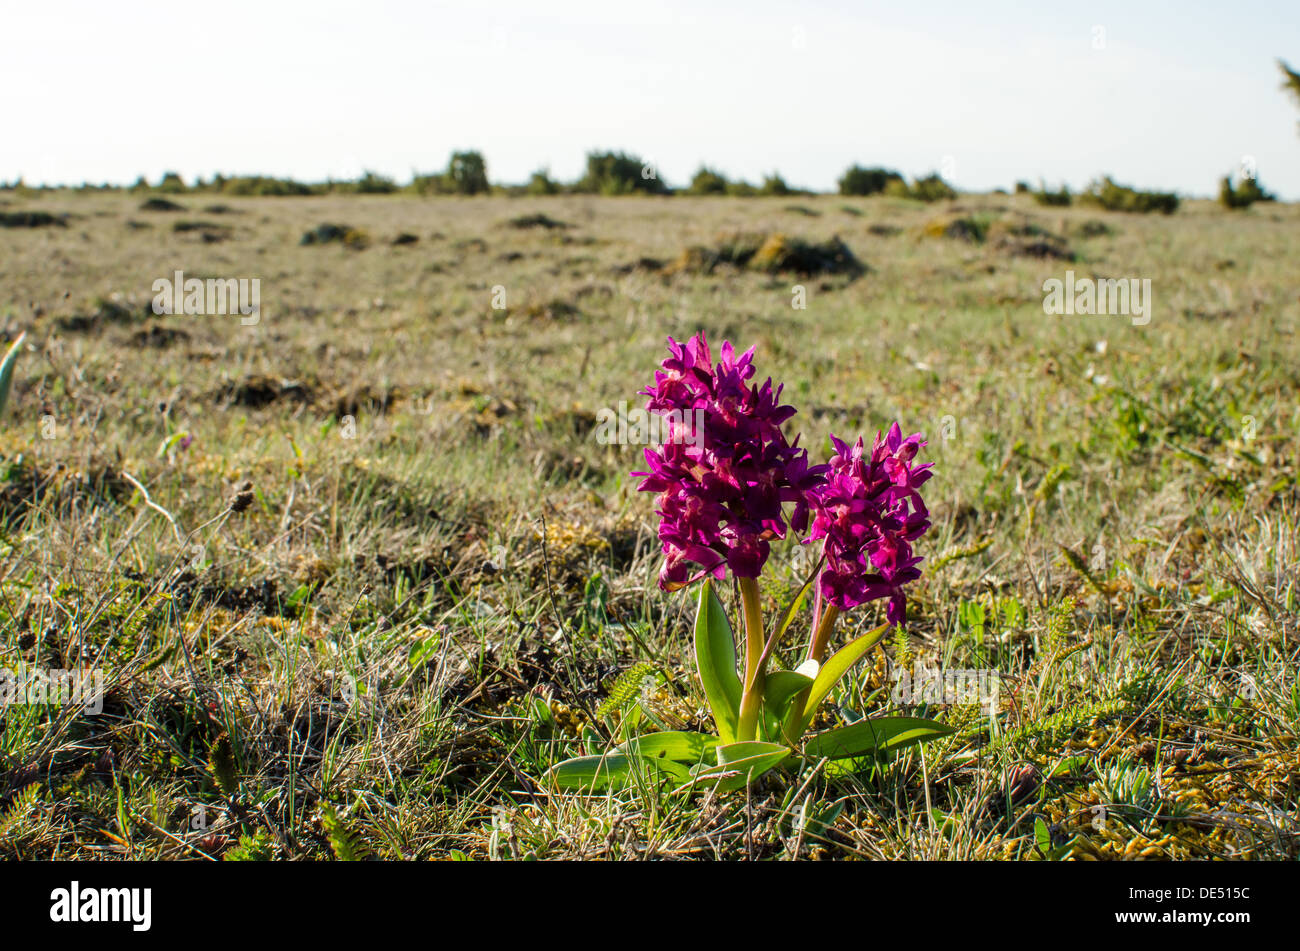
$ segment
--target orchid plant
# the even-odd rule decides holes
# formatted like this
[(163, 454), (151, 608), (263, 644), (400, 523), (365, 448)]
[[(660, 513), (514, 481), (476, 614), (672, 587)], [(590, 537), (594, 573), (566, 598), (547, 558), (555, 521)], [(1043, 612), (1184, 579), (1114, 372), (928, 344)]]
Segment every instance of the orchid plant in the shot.
[[(931, 525), (920, 490), (931, 475), (931, 465), (914, 463), (924, 438), (918, 433), (904, 438), (897, 422), (868, 449), (860, 437), (852, 446), (832, 435), (834, 454), (828, 464), (810, 466), (807, 451), (786, 439), (781, 426), (797, 412), (780, 401), (782, 386), (754, 384), (753, 348), (740, 354), (725, 340), (716, 365), (703, 333), (682, 344), (669, 337), (670, 353), (645, 391), (647, 410), (671, 421), (663, 447), (646, 450), (647, 471), (635, 472), (640, 490), (658, 493), (659, 537), (665, 555), (658, 583), (669, 592), (699, 582), (693, 642), (698, 671), (717, 735), (672, 730), (629, 738), (610, 753), (566, 759), (547, 774), (562, 788), (597, 789), (651, 774), (685, 789), (703, 787), (736, 788), (793, 759), (845, 759), (874, 755), (950, 733), (944, 724), (914, 717), (865, 718), (808, 735), (820, 707), (843, 676), (906, 615), (905, 585), (921, 576), (911, 546)], [(768, 627), (757, 582), (771, 553), (770, 543), (793, 533), (820, 547), (817, 563), (786, 610)], [(811, 591), (815, 599), (804, 661), (793, 669), (769, 669), (779, 646)], [(886, 622), (834, 649), (836, 624), (842, 614), (884, 599)], [(743, 653), (739, 660), (732, 625), (714, 587), (730, 573), (739, 592)], [(684, 431), (697, 419), (704, 420), (704, 433)]]

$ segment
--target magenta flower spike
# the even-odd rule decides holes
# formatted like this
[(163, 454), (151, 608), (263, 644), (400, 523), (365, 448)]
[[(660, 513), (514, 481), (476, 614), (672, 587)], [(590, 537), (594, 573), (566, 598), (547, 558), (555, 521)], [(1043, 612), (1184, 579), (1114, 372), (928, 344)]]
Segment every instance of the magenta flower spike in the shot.
[[(827, 466), (809, 466), (806, 451), (787, 441), (780, 426), (796, 413), (793, 407), (779, 403), (782, 386), (774, 387), (770, 378), (760, 386), (748, 382), (755, 374), (752, 348), (738, 355), (730, 342), (724, 340), (717, 365), (702, 332), (683, 344), (669, 337), (670, 354), (642, 394), (648, 396), (646, 410), (688, 422), (699, 420), (703, 431), (689, 434), (695, 438), (670, 438), (660, 450), (646, 449), (648, 471), (631, 473), (642, 480), (638, 490), (659, 492), (660, 537), (665, 557), (659, 580), (663, 588), (673, 590), (704, 574), (723, 579), (728, 568), (738, 578), (757, 578), (770, 554), (770, 539), (785, 537), (789, 525), (802, 532), (808, 523), (809, 493), (820, 485)], [(786, 504), (793, 506), (789, 522), (784, 511)]]
[(931, 477), (931, 464), (911, 465), (919, 448), (926, 445), (920, 433), (904, 438), (896, 422), (883, 438), (879, 433), (868, 456), (861, 438), (851, 447), (832, 435), (835, 451), (825, 483), (813, 493), (815, 515), (808, 541), (823, 539), (827, 564), (820, 577), (820, 592), (827, 602), (842, 611), (887, 597), (886, 616), (893, 625), (906, 622), (905, 585), (921, 576), (917, 566), (922, 559), (913, 555), (911, 544), (930, 527), (928, 511), (918, 489)]

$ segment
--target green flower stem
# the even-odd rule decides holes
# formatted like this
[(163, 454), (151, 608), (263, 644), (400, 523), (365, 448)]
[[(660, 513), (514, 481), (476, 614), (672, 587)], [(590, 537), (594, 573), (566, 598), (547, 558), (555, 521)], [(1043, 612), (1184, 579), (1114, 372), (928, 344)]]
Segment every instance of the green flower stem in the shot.
[(738, 740), (744, 741), (757, 739), (758, 720), (765, 683), (764, 639), (760, 596), (757, 580), (753, 578), (738, 578), (745, 621), (745, 672), (741, 702), (739, 711)]
[(808, 658), (819, 663), (824, 659), (836, 619), (840, 611), (834, 604), (825, 603), (809, 648)]
[[(821, 613), (809, 645), (808, 658), (820, 663), (825, 657), (839, 609), (831, 603), (819, 603)], [(802, 718), (803, 710), (811, 691), (810, 686), (799, 693), (791, 703), (783, 727), (783, 732), (787, 741), (792, 745), (796, 744), (806, 725)]]

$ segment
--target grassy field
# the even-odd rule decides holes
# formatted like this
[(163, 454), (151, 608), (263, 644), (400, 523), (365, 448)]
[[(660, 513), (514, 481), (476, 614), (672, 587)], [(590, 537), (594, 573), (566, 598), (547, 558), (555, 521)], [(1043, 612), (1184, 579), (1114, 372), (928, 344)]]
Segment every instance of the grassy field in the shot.
[[(1192, 201), (1171, 217), (1038, 207), (1026, 196), (972, 196), (934, 205), (888, 199), (239, 197), (172, 196), (182, 210), (143, 211), (141, 194), (5, 193), (0, 211), (64, 214), (63, 225), (0, 228), (0, 312), (8, 339), (28, 333), (0, 437), (0, 669), (97, 667), (108, 688), (100, 714), (54, 705), (0, 706), (0, 854), (8, 858), (1077, 858), (1295, 858), (1300, 853), (1297, 652), (1300, 208), (1262, 204), (1242, 213)], [(846, 711), (886, 711), (896, 672), (922, 664), (1000, 671), (998, 710), (930, 705), (957, 733), (854, 772), (811, 761), (733, 793), (678, 796), (650, 787), (590, 797), (556, 792), (539, 781), (551, 762), (605, 748), (629, 698), (612, 686), (632, 666), (650, 720), (709, 728), (689, 655), (693, 598), (659, 592), (653, 499), (634, 490), (641, 449), (597, 442), (596, 411), (637, 401), (672, 337), (699, 331), (749, 347), (800, 412), (788, 425), (824, 461), (830, 434), (869, 437), (894, 420), (929, 435), (931, 530), (906, 632), (872, 654), (837, 701)], [(185, 276), (261, 279), (261, 317), (152, 315), (153, 281)], [(1151, 279), (1152, 317), (1044, 315), (1043, 281), (1078, 276)], [(789, 600), (810, 560), (794, 542), (776, 550), (763, 587), (773, 609)], [(301, 245), (299, 238), (326, 222), (340, 225), (344, 241)], [(852, 256), (800, 254), (837, 237)], [(857, 629), (875, 625), (875, 607), (851, 616)]]

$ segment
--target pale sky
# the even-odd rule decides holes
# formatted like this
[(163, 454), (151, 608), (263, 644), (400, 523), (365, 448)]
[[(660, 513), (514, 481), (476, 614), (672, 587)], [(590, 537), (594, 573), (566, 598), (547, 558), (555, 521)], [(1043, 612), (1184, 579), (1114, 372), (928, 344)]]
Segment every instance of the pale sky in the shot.
[(701, 162), (753, 182), (775, 169), (791, 184), (829, 191), (848, 164), (883, 165), (913, 176), (941, 169), (959, 189), (984, 190), (1025, 180), (1081, 186), (1103, 172), (1126, 184), (1211, 196), (1220, 177), (1253, 156), (1263, 186), (1289, 200), (1300, 199), (1300, 109), (1280, 89), (1279, 56), (1300, 69), (1300, 6), (1295, 1), (1055, 3), (883, 2), (546, 2), (514, 3), (173, 2), (5, 0), (0, 11), (0, 179), (35, 183), (128, 182), (174, 169), (184, 176), (263, 173), (309, 180), (354, 177), (369, 168), (406, 182), (413, 171), (442, 170), (452, 149), (476, 148), (485, 154), (492, 182), (521, 182), (542, 166), (562, 181), (577, 178), (590, 148), (622, 149), (654, 162), (669, 184), (685, 185)]

